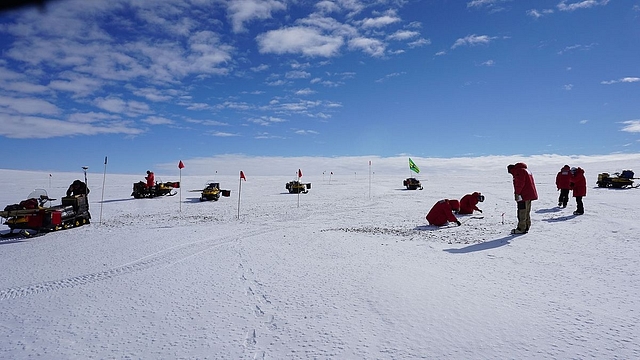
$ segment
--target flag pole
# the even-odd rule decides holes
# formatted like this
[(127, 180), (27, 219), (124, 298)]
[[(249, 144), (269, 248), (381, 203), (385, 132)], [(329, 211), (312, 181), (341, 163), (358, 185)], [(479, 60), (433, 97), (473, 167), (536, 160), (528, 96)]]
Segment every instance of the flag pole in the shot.
[(243, 171), (240, 171), (239, 185), (238, 198), (238, 210), (237, 219), (239, 220), (240, 215), (241, 193), (241, 186), (243, 178), (246, 182), (246, 178), (244, 175)]
[(103, 183), (102, 190), (101, 202), (100, 211), (99, 223), (101, 226), (102, 222), (102, 215), (104, 199), (104, 191), (106, 178), (107, 160), (107, 156), (105, 156), (104, 165)]
[(302, 184), (300, 182), (300, 175), (301, 173), (299, 168), (297, 175), (296, 173), (298, 179), (298, 183), (297, 200), (297, 206), (299, 209), (300, 199), (300, 191), (301, 193), (300, 187)]
[(181, 213), (182, 195), (182, 189), (181, 172), (184, 167), (185, 167), (183, 162), (180, 160), (178, 165), (179, 171), (179, 194), (180, 192), (179, 199), (179, 210)]
[(369, 201), (371, 198), (371, 165), (372, 165), (371, 161), (369, 161)]

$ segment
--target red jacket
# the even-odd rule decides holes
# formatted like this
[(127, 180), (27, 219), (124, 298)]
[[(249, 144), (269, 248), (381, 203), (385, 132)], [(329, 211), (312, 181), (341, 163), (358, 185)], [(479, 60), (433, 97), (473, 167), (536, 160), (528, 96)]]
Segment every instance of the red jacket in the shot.
[(155, 185), (155, 180), (154, 173), (152, 172), (150, 172), (145, 178), (147, 182), (146, 181), (146, 186), (150, 188), (151, 187)]
[(522, 163), (516, 163), (514, 167), (510, 171), (513, 177), (514, 193), (521, 196), (523, 201), (528, 201), (537, 200), (538, 196), (533, 176), (531, 172), (527, 168), (526, 164)]
[(571, 179), (573, 193), (573, 197), (586, 196), (587, 188), (586, 183), (586, 179), (584, 175), (584, 171), (582, 168), (578, 167), (574, 174), (572, 174)]
[(557, 175), (556, 178), (556, 183), (557, 189), (571, 189), (571, 178), (570, 167), (566, 164)]
[(458, 221), (454, 214), (453, 214), (449, 200), (445, 199), (439, 201), (434, 205), (426, 216), (426, 218), (431, 225), (441, 226), (445, 225), (449, 222), (454, 222)]
[(460, 201), (460, 207), (459, 214), (472, 214), (474, 210), (478, 211), (481, 210), (477, 207), (478, 201), (478, 197), (481, 193), (475, 192), (472, 194), (468, 194), (462, 197)]

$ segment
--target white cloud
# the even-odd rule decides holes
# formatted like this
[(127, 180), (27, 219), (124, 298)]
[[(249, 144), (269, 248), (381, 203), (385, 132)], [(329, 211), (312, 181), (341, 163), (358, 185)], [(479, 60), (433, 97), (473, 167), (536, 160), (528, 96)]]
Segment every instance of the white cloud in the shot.
[(373, 18), (367, 18), (361, 21), (361, 26), (366, 29), (371, 28), (380, 28), (401, 21), (401, 20), (394, 12), (390, 12), (387, 14), (379, 17)]
[(574, 11), (574, 10), (590, 8), (596, 6), (604, 6), (608, 4), (609, 0), (585, 0), (573, 3), (567, 4), (567, 0), (562, 0), (557, 6), (560, 11)]
[(298, 130), (294, 132), (299, 135), (313, 135), (320, 134), (317, 131), (311, 130)]
[(627, 125), (625, 126), (620, 130), (622, 131), (634, 133), (640, 133), (640, 120), (628, 120), (630, 121), (625, 121), (621, 123)]
[(308, 78), (312, 75), (311, 74), (305, 71), (301, 71), (295, 70), (297, 71), (290, 71), (285, 74), (285, 77), (289, 79), (303, 79)]
[(494, 60), (488, 60), (482, 63), (480, 64), (483, 66), (494, 66), (495, 64)]
[(405, 40), (416, 37), (420, 35), (420, 33), (416, 31), (403, 30), (399, 30), (388, 36), (387, 35), (387, 39), (394, 40), (399, 40), (397, 41)]
[(588, 122), (588, 120), (582, 120), (578, 123), (583, 124), (589, 123)]
[(349, 49), (358, 49), (372, 56), (376, 57), (383, 56), (385, 52), (385, 45), (382, 41), (371, 38), (360, 37), (349, 40)]
[(142, 119), (142, 122), (152, 125), (167, 125), (174, 124), (174, 121), (163, 117), (152, 116), (144, 119)]
[(636, 77), (627, 77), (616, 80), (602, 81), (601, 84), (610, 85), (608, 84), (623, 83), (629, 83), (640, 82), (640, 78)]
[(34, 98), (21, 98), (0, 96), (0, 112), (4, 113), (15, 114), (15, 113), (32, 115), (36, 114), (47, 115), (56, 115), (61, 113), (61, 109), (55, 105), (45, 100)]
[(426, 39), (422, 38), (415, 41), (409, 42), (408, 45), (411, 48), (419, 47), (429, 45), (431, 44), (431, 40), (430, 39)]
[(286, 5), (284, 2), (271, 0), (237, 0), (227, 2), (227, 15), (231, 20), (233, 31), (237, 33), (246, 31), (244, 24), (253, 20), (263, 20), (271, 18), (273, 12), (286, 10)]
[(446, 55), (446, 51), (440, 51), (436, 53), (435, 56), (441, 56)]
[(304, 88), (306, 89), (301, 89), (296, 91), (295, 94), (298, 95), (303, 96), (310, 95), (315, 93), (317, 92), (309, 88)]
[(94, 104), (99, 108), (113, 113), (121, 114), (125, 114), (129, 116), (136, 116), (142, 114), (146, 114), (150, 113), (149, 106), (145, 103), (129, 100), (126, 101), (119, 98), (113, 97), (107, 98), (98, 98), (94, 100)]
[(241, 136), (238, 134), (236, 134), (224, 132), (211, 132), (210, 135), (217, 137), (232, 137)]
[(563, 86), (564, 90), (570, 91), (570, 89), (571, 91), (574, 85), (572, 84), (567, 84)]
[(284, 54), (288, 53), (295, 54), (301, 54), (305, 56), (311, 56), (332, 57), (338, 55), (340, 47), (344, 44), (342, 37), (324, 35), (315, 29), (303, 27), (291, 27), (283, 29), (274, 30), (258, 35), (256, 39), (258, 43), (260, 53), (267, 53)]
[(25, 139), (40, 139), (60, 137), (65, 137), (81, 135), (116, 134), (121, 134), (134, 135), (142, 133), (142, 130), (130, 126), (128, 122), (117, 121), (99, 124), (72, 122), (55, 119), (33, 116), (23, 116), (6, 115), (2, 117), (2, 126), (0, 126), (0, 135), (10, 138)]
[(531, 9), (526, 12), (527, 14), (528, 15), (537, 19), (538, 18), (551, 14), (554, 12), (553, 9), (544, 9), (539, 11), (535, 9)]
[(477, 35), (473, 34), (465, 37), (457, 39), (450, 49), (454, 49), (457, 47), (467, 45), (465, 46), (470, 46), (483, 45), (487, 44), (496, 37), (490, 37), (486, 35)]

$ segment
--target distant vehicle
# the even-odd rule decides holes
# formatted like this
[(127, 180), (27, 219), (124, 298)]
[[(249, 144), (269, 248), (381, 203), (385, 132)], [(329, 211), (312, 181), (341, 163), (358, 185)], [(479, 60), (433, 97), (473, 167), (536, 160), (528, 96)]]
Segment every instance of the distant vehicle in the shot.
[(219, 200), (220, 196), (226, 197), (230, 197), (231, 191), (229, 190), (220, 190), (220, 184), (211, 180), (206, 182), (205, 187), (201, 190), (189, 190), (192, 192), (201, 192), (200, 201), (215, 201)]
[[(83, 194), (72, 196), (66, 196), (61, 199), (61, 205), (53, 206), (44, 206), (49, 202), (57, 200), (48, 197), (46, 190), (42, 189), (36, 189), (28, 195), (26, 200), (24, 200), (19, 203), (6, 206), (4, 211), (0, 211), (0, 217), (7, 219), (3, 222), (12, 230), (8, 233), (1, 236), (4, 237), (9, 237), (21, 235), (26, 237), (38, 234), (81, 226), (90, 222), (91, 216), (89, 212), (89, 205), (87, 195)], [(16, 234), (13, 230), (19, 230)]]
[(630, 170), (624, 170), (620, 173), (617, 172), (612, 174), (612, 176), (608, 173), (601, 173), (598, 175), (598, 179), (596, 183), (598, 187), (605, 188), (636, 188), (640, 186), (640, 184), (635, 186), (634, 185), (634, 172)]
[(146, 183), (142, 181), (133, 184), (133, 191), (131, 195), (132, 196), (137, 199), (142, 198), (152, 198), (162, 196), (173, 196), (177, 194), (177, 192), (173, 190), (180, 187), (180, 182), (170, 182), (158, 183), (151, 187), (147, 187)]
[(299, 181), (295, 180), (287, 183), (285, 186), (289, 193), (308, 193), (308, 190), (311, 189), (311, 183), (302, 183)]
[(408, 178), (403, 181), (403, 186), (404, 186), (409, 190), (423, 190), (423, 188), (420, 181), (418, 179), (414, 178)]

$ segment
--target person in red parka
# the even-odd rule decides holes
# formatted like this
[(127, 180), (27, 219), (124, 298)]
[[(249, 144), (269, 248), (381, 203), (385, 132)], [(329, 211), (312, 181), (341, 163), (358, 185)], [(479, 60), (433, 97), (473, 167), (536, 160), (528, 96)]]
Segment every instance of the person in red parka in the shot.
[(558, 173), (556, 177), (556, 184), (557, 188), (560, 192), (558, 203), (559, 208), (560, 206), (566, 208), (567, 204), (569, 200), (569, 192), (571, 189), (571, 176), (570, 169), (569, 165), (564, 165), (562, 169)]
[(426, 218), (430, 225), (441, 226), (447, 225), (449, 221), (450, 222), (455, 222), (459, 227), (461, 224), (460, 222), (453, 213), (452, 205), (450, 204), (450, 200), (444, 199), (439, 201), (434, 205), (426, 216)]
[(571, 168), (571, 186), (573, 191), (573, 195), (576, 199), (577, 207), (576, 211), (573, 212), (574, 215), (580, 215), (584, 214), (584, 208), (582, 199), (586, 194), (587, 188), (586, 184), (586, 180), (583, 169), (579, 167), (577, 168), (573, 167), (575, 168)]
[(531, 212), (531, 201), (538, 199), (538, 196), (533, 175), (528, 169), (526, 163), (515, 163), (507, 166), (507, 170), (513, 176), (514, 196), (515, 200), (517, 203), (517, 208), (518, 226), (510, 232), (513, 234), (523, 234), (527, 233), (531, 225), (530, 210)]
[(479, 192), (475, 192), (473, 193), (464, 195), (460, 201), (460, 209), (457, 214), (471, 214), (475, 211), (482, 213), (482, 210), (477, 207), (478, 202), (484, 202), (484, 196)]
[(145, 177), (146, 181), (146, 184), (147, 188), (150, 188), (154, 186), (155, 184), (155, 178), (154, 173), (148, 170), (147, 171), (147, 176)]

